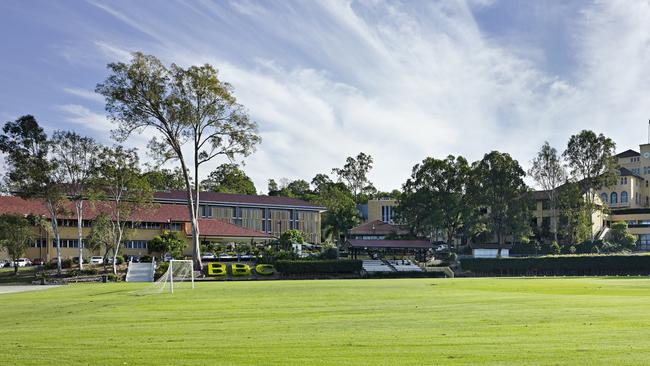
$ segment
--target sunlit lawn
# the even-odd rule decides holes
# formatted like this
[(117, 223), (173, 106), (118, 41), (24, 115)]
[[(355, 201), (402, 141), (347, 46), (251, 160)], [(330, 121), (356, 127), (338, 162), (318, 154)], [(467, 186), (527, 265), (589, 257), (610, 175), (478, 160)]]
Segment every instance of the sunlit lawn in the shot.
[(198, 283), (196, 290), (177, 290), (175, 294), (136, 296), (129, 292), (147, 285), (139, 284), (99, 284), (71, 285), (39, 292), (0, 295), (0, 364), (13, 365), (392, 365), (484, 364), (541, 365), (650, 365), (650, 278), (573, 278), (481, 279), (426, 279), (232, 282)]

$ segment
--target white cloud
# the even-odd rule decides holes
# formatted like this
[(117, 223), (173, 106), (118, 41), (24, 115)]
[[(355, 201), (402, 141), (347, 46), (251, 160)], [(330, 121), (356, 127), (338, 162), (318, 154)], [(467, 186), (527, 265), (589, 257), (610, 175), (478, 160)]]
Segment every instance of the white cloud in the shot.
[(104, 103), (105, 101), (104, 97), (99, 94), (95, 93), (94, 91), (78, 88), (63, 88), (64, 91), (72, 95), (91, 101), (100, 103)]
[[(375, 167), (371, 176), (378, 187), (387, 190), (398, 187), (409, 175), (412, 166), (427, 156), (443, 157), (449, 154), (461, 154), (474, 161), (493, 148), (510, 153), (525, 166), (545, 139), (550, 141), (561, 151), (570, 134), (587, 127), (614, 137), (622, 150), (639, 144), (638, 133), (648, 116), (647, 102), (650, 91), (650, 6), (645, 2), (603, 2), (586, 8), (578, 20), (566, 19), (573, 24), (572, 43), (579, 66), (567, 80), (542, 67), (541, 47), (528, 44), (497, 44), (482, 32), (472, 14), (472, 6), (490, 6), (490, 1), (428, 3), (332, 2), (319, 3), (235, 3), (230, 10), (223, 4), (192, 3), (192, 9), (202, 16), (190, 17), (179, 14), (173, 28), (168, 8), (143, 9), (134, 4), (97, 6), (155, 41), (136, 45), (132, 39), (107, 38), (95, 44), (106, 57), (125, 59), (132, 47), (161, 56), (165, 62), (192, 64), (210, 62), (220, 69), (222, 78), (234, 84), (237, 96), (260, 126), (264, 140), (256, 153), (246, 160), (246, 171), (253, 177), (259, 189), (264, 191), (267, 178), (309, 178), (343, 164), (345, 157), (363, 151), (375, 157)], [(96, 117), (99, 126), (100, 119), (75, 106), (68, 111), (78, 121)]]
[(82, 127), (104, 133), (109, 133), (114, 126), (104, 115), (94, 112), (84, 106), (76, 104), (64, 104), (57, 108), (66, 114), (66, 120)]

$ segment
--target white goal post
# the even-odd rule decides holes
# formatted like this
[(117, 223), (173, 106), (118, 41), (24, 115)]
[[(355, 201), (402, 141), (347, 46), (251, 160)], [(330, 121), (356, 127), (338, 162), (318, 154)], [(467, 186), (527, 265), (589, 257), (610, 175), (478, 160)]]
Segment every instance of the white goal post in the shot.
[(193, 260), (175, 260), (173, 259), (169, 261), (169, 267), (167, 271), (162, 277), (168, 277), (169, 282), (170, 286), (170, 292), (173, 293), (174, 291), (174, 277), (177, 277), (177, 284), (179, 281), (186, 281), (189, 273), (189, 278), (191, 282), (191, 288), (195, 289), (194, 278)]

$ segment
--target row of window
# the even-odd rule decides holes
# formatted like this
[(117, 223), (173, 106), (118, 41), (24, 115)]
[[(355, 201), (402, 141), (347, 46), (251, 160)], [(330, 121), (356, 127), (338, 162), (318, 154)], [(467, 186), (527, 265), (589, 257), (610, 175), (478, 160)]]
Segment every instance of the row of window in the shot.
[[(169, 228), (169, 230), (177, 231), (181, 231), (182, 223), (171, 223), (149, 222), (134, 222), (130, 221), (125, 224), (126, 228), (153, 229), (158, 229)], [(77, 219), (58, 219), (57, 222), (59, 226), (64, 227), (77, 227)], [(92, 227), (92, 220), (82, 220), (82, 227)]]
[[(617, 204), (618, 202), (618, 196), (617, 192), (611, 192), (610, 196), (609, 197), (609, 203), (612, 204)], [(627, 203), (628, 201), (628, 194), (626, 191), (622, 191), (620, 195), (620, 203)], [(604, 203), (608, 203), (608, 197), (607, 193), (602, 192), (604, 193), (601, 193), (601, 199)]]
[[(128, 240), (123, 242), (124, 248), (129, 249), (147, 249), (147, 241), (143, 240)], [(61, 239), (60, 244), (61, 248), (79, 248), (79, 243), (77, 239)], [(46, 248), (46, 239), (38, 239), (33, 242), (32, 247), (39, 248)], [(56, 247), (56, 242), (54, 239), (51, 246)]]
[(388, 223), (392, 223), (393, 222), (394, 214), (394, 207), (392, 206), (381, 206), (381, 212), (382, 210), (381, 217), (382, 217), (381, 221)]

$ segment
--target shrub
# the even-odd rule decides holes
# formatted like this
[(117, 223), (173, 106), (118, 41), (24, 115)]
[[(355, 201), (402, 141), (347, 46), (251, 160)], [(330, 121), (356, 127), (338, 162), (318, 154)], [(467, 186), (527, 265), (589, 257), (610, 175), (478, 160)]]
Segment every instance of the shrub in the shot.
[(331, 260), (337, 258), (337, 252), (336, 247), (330, 246), (328, 246), (323, 248), (322, 252), (319, 254), (319, 258), (322, 259), (327, 259)]
[(154, 274), (154, 276), (156, 280), (162, 276), (168, 270), (169, 264), (168, 262), (164, 262), (158, 264)]
[(147, 255), (145, 255), (140, 258), (140, 262), (144, 263), (145, 262), (150, 263), (148, 262), (152, 262), (152, 257)]
[[(71, 259), (65, 259), (61, 261), (61, 267), (65, 269), (70, 268), (71, 268), (73, 263)], [(54, 263), (54, 268), (56, 268), (56, 263)]]
[(352, 273), (359, 272), (362, 268), (362, 260), (280, 260), (275, 263), (275, 267), (280, 273), (295, 274), (320, 273)]
[(535, 275), (539, 274), (550, 275), (609, 275), (632, 274), (650, 274), (650, 255), (620, 255), (575, 255), (514, 258), (467, 258), (461, 260), (461, 265), (464, 270), (468, 270), (478, 274), (495, 275)]

